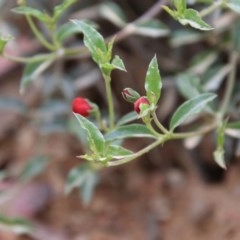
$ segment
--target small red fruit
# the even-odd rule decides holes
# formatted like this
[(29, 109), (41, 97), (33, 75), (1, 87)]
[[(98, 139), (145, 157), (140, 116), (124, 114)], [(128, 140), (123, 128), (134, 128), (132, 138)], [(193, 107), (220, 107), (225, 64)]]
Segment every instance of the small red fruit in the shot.
[(73, 112), (81, 115), (81, 116), (85, 117), (89, 116), (90, 113), (93, 108), (87, 99), (79, 97), (75, 98), (72, 102), (72, 110)]
[(150, 104), (148, 100), (145, 96), (143, 96), (141, 97), (136, 101), (135, 100), (134, 106), (134, 110), (139, 114), (141, 110), (140, 108), (141, 104), (151, 105)]

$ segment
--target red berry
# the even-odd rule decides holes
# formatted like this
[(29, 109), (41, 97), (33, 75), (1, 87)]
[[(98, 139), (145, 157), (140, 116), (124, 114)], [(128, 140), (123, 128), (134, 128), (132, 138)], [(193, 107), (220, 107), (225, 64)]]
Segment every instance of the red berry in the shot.
[(148, 100), (145, 96), (143, 96), (141, 97), (136, 101), (135, 100), (134, 106), (134, 110), (139, 114), (141, 110), (140, 108), (141, 104), (151, 105), (150, 104)]
[(89, 103), (87, 99), (79, 97), (75, 98), (72, 102), (72, 110), (73, 112), (81, 115), (85, 117), (89, 116), (90, 112), (93, 108), (90, 103)]

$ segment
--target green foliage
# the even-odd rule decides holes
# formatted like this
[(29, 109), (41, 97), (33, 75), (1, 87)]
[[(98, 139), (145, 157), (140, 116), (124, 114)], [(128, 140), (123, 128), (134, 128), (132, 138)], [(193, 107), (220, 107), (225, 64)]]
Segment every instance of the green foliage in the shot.
[(1, 56), (4, 52), (5, 47), (9, 41), (14, 37), (11, 36), (6, 36), (6, 37), (1, 35), (0, 33), (0, 54)]
[(178, 108), (173, 115), (170, 122), (170, 129), (172, 130), (183, 123), (190, 117), (196, 114), (199, 114), (209, 102), (216, 98), (216, 95), (211, 93), (203, 93), (185, 102), (179, 107)]
[(158, 67), (157, 59), (155, 55), (154, 57), (151, 61), (148, 68), (145, 80), (145, 88), (147, 96), (147, 98), (150, 102), (151, 104), (156, 105), (161, 95), (162, 83)]
[(74, 114), (84, 131), (86, 131), (88, 143), (90, 148), (94, 155), (96, 161), (99, 157), (100, 158), (105, 155), (105, 142), (104, 138), (102, 134), (99, 130), (94, 124), (84, 117), (78, 114)]
[(217, 147), (213, 154), (214, 156), (215, 161), (221, 168), (226, 169), (226, 163), (224, 155), (225, 151), (224, 149), (225, 137), (225, 131), (227, 123), (225, 122), (223, 122), (219, 127), (217, 131)]
[(108, 141), (113, 141), (121, 139), (132, 138), (143, 138), (141, 137), (155, 138), (155, 137), (151, 132), (145, 125), (141, 124), (129, 124), (127, 125), (118, 127), (113, 131), (105, 135), (105, 139)]
[(163, 6), (163, 9), (170, 14), (173, 18), (177, 20), (183, 25), (189, 25), (194, 28), (197, 29), (204, 31), (208, 31), (213, 29), (211, 26), (201, 19), (199, 12), (194, 9), (188, 8), (186, 8), (186, 1), (184, 0), (175, 0), (174, 3), (177, 10), (172, 10), (167, 6)]
[(77, 186), (80, 190), (81, 197), (85, 205), (89, 204), (90, 201), (92, 197), (93, 192), (98, 182), (98, 175), (96, 171), (89, 166), (91, 165), (86, 164), (82, 164), (72, 169), (69, 174), (65, 185), (65, 191), (66, 193), (70, 193)]

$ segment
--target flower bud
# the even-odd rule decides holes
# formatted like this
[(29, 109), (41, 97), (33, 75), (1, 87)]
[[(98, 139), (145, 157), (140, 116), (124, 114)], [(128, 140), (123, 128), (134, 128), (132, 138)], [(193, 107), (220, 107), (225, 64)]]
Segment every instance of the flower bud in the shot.
[(140, 95), (134, 90), (130, 88), (125, 88), (124, 90), (123, 88), (122, 95), (123, 97), (126, 101), (134, 103), (136, 101), (140, 98)]
[(150, 105), (149, 101), (148, 100), (145, 96), (140, 97), (136, 102), (135, 100), (134, 106), (134, 110), (139, 114), (141, 111), (141, 106), (142, 104), (149, 105)]
[(82, 115), (84, 117), (90, 116), (89, 115), (92, 110), (93, 110), (93, 106), (90, 103), (86, 98), (76, 97), (78, 98), (75, 98), (72, 102), (72, 111), (75, 113)]

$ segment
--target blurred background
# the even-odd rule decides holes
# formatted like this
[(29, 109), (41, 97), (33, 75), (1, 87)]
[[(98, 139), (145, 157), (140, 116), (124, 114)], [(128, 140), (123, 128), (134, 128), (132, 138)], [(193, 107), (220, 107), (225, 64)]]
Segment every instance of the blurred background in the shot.
[[(19, 93), (20, 81), (26, 74), (26, 66), (0, 57), (0, 240), (127, 240), (161, 240), (236, 239), (240, 239), (240, 218), (239, 155), (240, 147), (238, 139), (226, 138), (226, 157), (228, 168), (226, 172), (216, 165), (212, 154), (215, 148), (215, 134), (211, 133), (201, 139), (191, 139), (184, 141), (172, 141), (157, 148), (135, 161), (119, 167), (107, 168), (90, 175), (82, 173), (86, 181), (67, 195), (64, 190), (69, 171), (85, 161), (75, 157), (84, 153), (85, 146), (83, 137), (77, 127), (71, 111), (71, 100), (77, 96), (85, 97), (98, 104), (103, 114), (107, 114), (106, 95), (100, 71), (88, 54), (80, 54), (72, 58), (61, 59), (40, 74), (36, 74), (23, 95)], [(148, 64), (156, 53), (163, 82), (163, 89), (157, 112), (159, 118), (164, 125), (168, 126), (169, 118), (178, 105), (184, 101), (186, 96), (181, 89), (181, 82), (189, 80), (186, 73), (190, 68), (192, 75), (199, 78), (202, 86), (221, 95), (225, 87), (224, 82), (229, 71), (229, 53), (231, 49), (233, 31), (238, 37), (239, 14), (228, 9), (218, 9), (204, 19), (216, 29), (207, 33), (182, 26), (161, 9), (161, 4), (169, 4), (169, 1), (157, 1), (117, 0), (109, 2), (93, 0), (78, 1), (61, 16), (60, 25), (72, 19), (88, 19), (97, 23), (99, 32), (106, 38), (116, 35), (114, 52), (123, 59), (127, 72), (114, 71), (112, 83), (116, 116), (120, 117), (132, 110), (132, 105), (122, 99), (121, 92), (124, 87), (131, 87), (144, 95), (144, 81)], [(18, 6), (15, 0), (0, 0), (0, 24), (1, 34), (15, 36), (7, 45), (6, 51), (10, 56), (30, 56), (48, 52), (33, 35), (24, 16), (10, 10)], [(129, 33), (118, 21), (119, 17), (130, 23), (143, 18), (153, 18), (158, 21), (157, 28), (139, 26), (133, 33)], [(29, 0), (28, 4), (32, 7), (49, 12), (62, 1)], [(125, 144), (136, 151), (147, 145), (148, 139), (128, 140)], [(239, 80), (236, 85), (231, 108), (239, 118)], [(82, 38), (80, 34), (67, 40), (66, 46), (75, 47), (82, 46)], [(190, 7), (200, 10), (208, 6), (212, 1), (189, 1)], [(41, 24), (36, 24), (44, 34), (45, 29)]]

